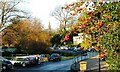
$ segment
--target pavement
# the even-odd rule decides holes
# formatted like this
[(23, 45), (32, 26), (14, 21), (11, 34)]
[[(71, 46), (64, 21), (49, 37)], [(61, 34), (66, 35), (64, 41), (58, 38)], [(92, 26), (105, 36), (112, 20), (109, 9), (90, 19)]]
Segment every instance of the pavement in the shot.
[[(98, 72), (99, 70), (99, 60), (98, 56), (93, 57), (89, 58), (91, 59), (85, 60), (87, 63), (87, 71), (93, 71)], [(107, 67), (106, 64), (106, 62), (104, 61), (100, 61), (100, 67), (101, 65), (100, 69), (101, 71), (105, 71)]]
[[(87, 62), (87, 67), (86, 68), (87, 70), (85, 71), (90, 72), (99, 72), (99, 60), (98, 56), (94, 56), (94, 57), (89, 58), (85, 60), (81, 60)], [(80, 65), (78, 64), (82, 61), (79, 61), (79, 62), (72, 64), (71, 69), (74, 71), (80, 71)], [(106, 62), (104, 61), (100, 61), (100, 66), (101, 64), (100, 70), (103, 72), (104, 71), (105, 72), (107, 67)]]

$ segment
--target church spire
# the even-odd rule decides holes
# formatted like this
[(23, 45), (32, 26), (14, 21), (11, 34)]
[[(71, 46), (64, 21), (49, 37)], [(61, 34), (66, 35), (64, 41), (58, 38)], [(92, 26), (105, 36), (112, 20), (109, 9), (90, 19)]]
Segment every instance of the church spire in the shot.
[(48, 26), (48, 32), (50, 36), (51, 31), (51, 27), (50, 20)]

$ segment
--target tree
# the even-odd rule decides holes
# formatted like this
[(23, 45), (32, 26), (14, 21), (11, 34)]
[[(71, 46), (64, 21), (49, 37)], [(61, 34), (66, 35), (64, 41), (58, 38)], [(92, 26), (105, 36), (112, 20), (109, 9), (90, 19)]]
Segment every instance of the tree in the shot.
[(55, 34), (50, 40), (50, 41), (52, 44), (52, 46), (56, 45), (57, 46), (61, 44), (61, 38), (60, 34)]
[[(78, 17), (77, 23), (78, 22), (76, 25), (78, 26), (77, 30), (80, 30), (78, 31), (84, 33), (84, 35), (88, 35), (89, 37), (88, 39), (91, 44), (92, 45), (96, 48), (95, 49), (99, 50), (101, 53), (101, 54), (105, 53), (106, 55), (106, 61), (109, 65), (109, 70), (119, 70), (120, 68), (120, 63), (119, 65), (120, 60), (119, 62), (120, 55), (119, 50), (120, 52), (120, 40), (119, 40), (120, 35), (119, 31), (120, 33), (120, 11), (119, 13), (120, 7), (119, 8), (120, 2), (105, 2), (99, 1), (97, 2), (96, 2), (94, 7), (92, 8), (95, 10), (91, 11), (86, 11), (87, 8), (86, 8), (83, 10), (84, 9), (80, 9), (80, 12), (83, 11), (84, 11), (83, 15)], [(77, 5), (76, 3), (69, 8), (76, 8), (74, 9), (78, 8), (78, 6), (81, 8), (80, 2), (77, 2)], [(76, 11), (75, 9), (74, 11)]]
[(19, 2), (23, 2), (20, 0), (1, 0), (0, 3), (0, 21), (1, 19), (0, 23), (1, 21), (0, 26), (0, 31), (1, 31), (5, 28), (12, 22), (14, 21), (15, 23), (15, 20), (18, 20), (18, 18), (24, 18), (28, 17), (24, 15), (28, 14), (26, 12), (21, 10), (17, 8), (17, 5), (21, 3)]
[(24, 19), (26, 20), (22, 20), (14, 24), (9, 25), (9, 27), (8, 27), (3, 31), (4, 37), (2, 38), (3, 42), (4, 43), (15, 46), (18, 48), (29, 51), (31, 53), (36, 53), (45, 52), (47, 48), (50, 44), (50, 37), (47, 32), (48, 31), (44, 31), (44, 29), (41, 23), (38, 19), (30, 19), (32, 20)]
[(70, 24), (70, 21), (69, 20), (73, 18), (70, 16), (69, 10), (63, 10), (65, 9), (61, 6), (59, 6), (55, 8), (55, 9), (51, 14), (54, 18), (55, 16), (55, 19), (59, 21), (60, 25), (60, 30), (64, 29), (65, 31), (67, 27), (67, 24)]
[(16, 43), (17, 44), (21, 45), (23, 42), (23, 45), (25, 41), (23, 40), (26, 40), (26, 37), (30, 29), (28, 22), (29, 21), (21, 21), (14, 24), (10, 24), (5, 30), (4, 28), (2, 40), (4, 44), (5, 43), (9, 45), (7, 46), (13, 45), (13, 47)]

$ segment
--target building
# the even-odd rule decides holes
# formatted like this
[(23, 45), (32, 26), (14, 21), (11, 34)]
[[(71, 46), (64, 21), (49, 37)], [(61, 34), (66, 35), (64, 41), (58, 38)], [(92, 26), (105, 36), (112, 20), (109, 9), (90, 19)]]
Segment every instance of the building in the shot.
[(51, 32), (51, 25), (49, 20), (48, 27), (48, 33), (50, 36)]
[(80, 43), (82, 43), (83, 39), (83, 33), (79, 33), (78, 36), (73, 36), (73, 44), (76, 45)]

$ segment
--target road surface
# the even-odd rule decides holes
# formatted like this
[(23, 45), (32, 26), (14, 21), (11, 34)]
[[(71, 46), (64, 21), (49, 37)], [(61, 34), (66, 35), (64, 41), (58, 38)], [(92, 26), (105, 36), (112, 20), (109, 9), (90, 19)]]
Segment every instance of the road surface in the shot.
[(24, 67), (20, 67), (16, 66), (18, 67), (15, 66), (13, 70), (16, 72), (20, 72), (18, 71), (22, 72), (24, 71), (27, 72), (40, 71), (45, 71), (43, 72), (48, 71), (52, 71), (53, 72), (53, 70), (56, 71), (56, 70), (61, 71), (65, 71), (63, 72), (68, 71), (69, 71), (72, 64), (76, 61), (80, 61), (82, 57), (82, 60), (88, 58), (89, 58), (95, 55), (95, 53), (92, 53), (88, 52), (87, 56), (81, 56), (83, 57), (80, 56), (77, 58), (72, 59), (68, 60), (61, 61), (57, 62), (48, 62), (35, 66), (28, 67), (22, 68)]

